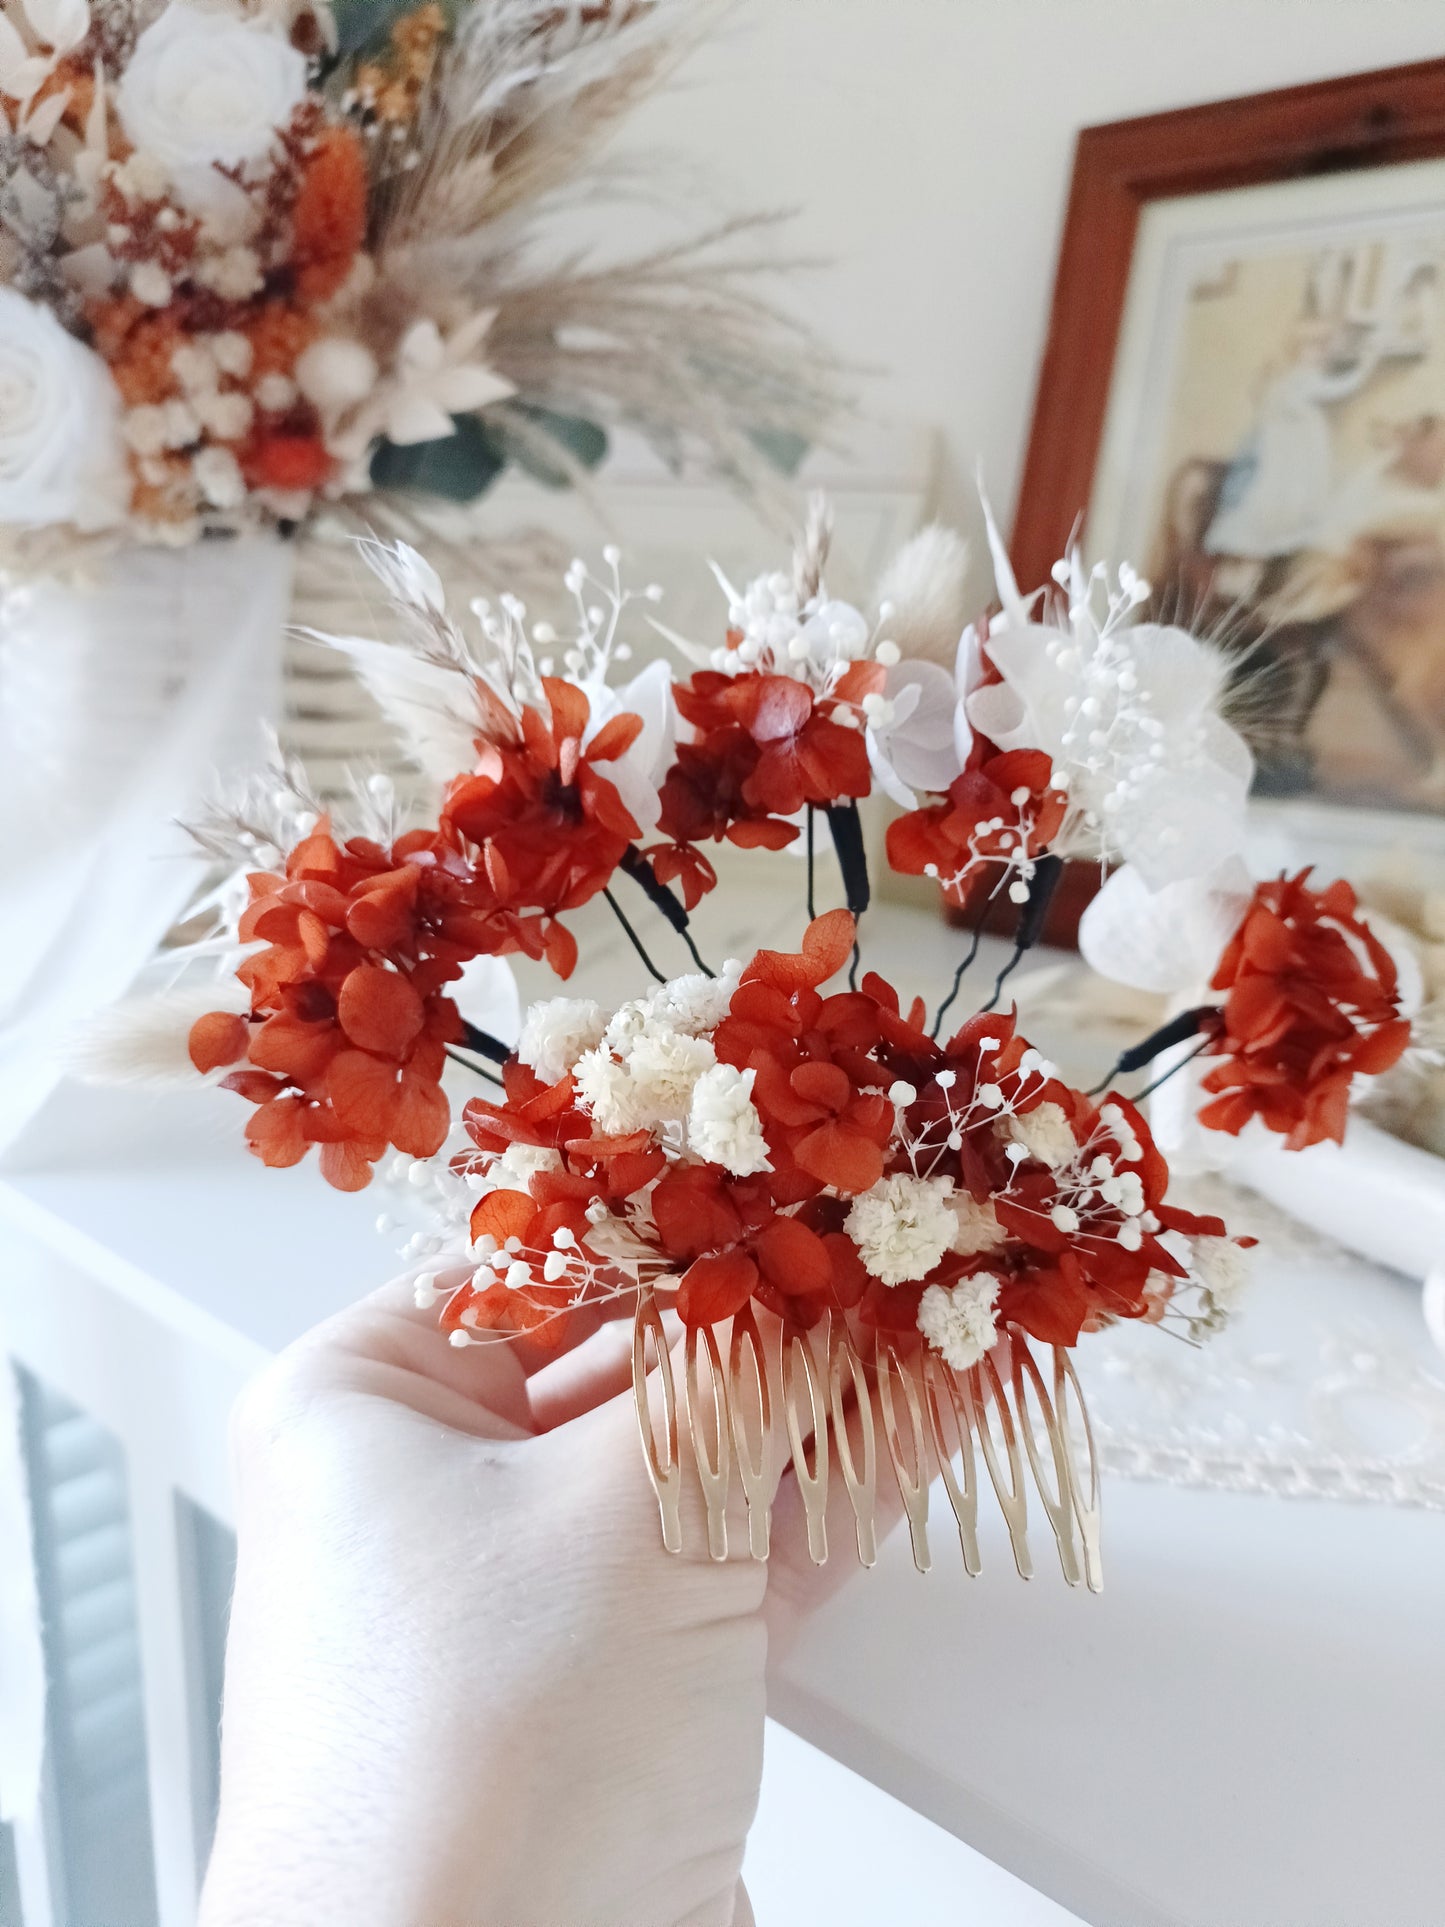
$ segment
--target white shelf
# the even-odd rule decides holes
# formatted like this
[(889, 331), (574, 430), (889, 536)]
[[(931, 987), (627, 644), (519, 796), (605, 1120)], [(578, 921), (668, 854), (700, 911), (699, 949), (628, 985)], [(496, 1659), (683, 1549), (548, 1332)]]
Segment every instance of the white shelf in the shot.
[[(1445, 1669), (1438, 1658), (1445, 1591), (1445, 1528), (1435, 1512), (1188, 1490), (1110, 1479), (1105, 1494), (1105, 1594), (1070, 1593), (1044, 1557), (1031, 1585), (1014, 1577), (1001, 1528), (984, 1527), (984, 1576), (965, 1578), (940, 1495), (933, 1513), (935, 1572), (921, 1579), (898, 1537), (823, 1610), (803, 1644), (773, 1670), (771, 1711), (797, 1734), (1086, 1920), (1119, 1927), (1311, 1927), (1438, 1927), (1445, 1884)], [(122, 1398), (145, 1401), (143, 1441), (189, 1437), (187, 1491), (225, 1516), (224, 1406), (250, 1365), (395, 1269), (373, 1220), (383, 1201), (330, 1193), (309, 1168), (270, 1173), (239, 1150), (243, 1105), (223, 1092), (155, 1102), (61, 1086), (0, 1166), (0, 1318), (15, 1349), (110, 1424)], [(889, 905), (869, 932), (870, 962), (935, 996), (960, 939), (927, 916)], [(757, 888), (734, 909), (764, 941), (796, 936), (792, 895)], [(608, 997), (633, 982), (626, 952), (589, 921), (590, 989)], [(704, 917), (703, 947), (718, 959), (745, 937)], [(1288, 1284), (1309, 1317), (1310, 1264), (1295, 1257)]]

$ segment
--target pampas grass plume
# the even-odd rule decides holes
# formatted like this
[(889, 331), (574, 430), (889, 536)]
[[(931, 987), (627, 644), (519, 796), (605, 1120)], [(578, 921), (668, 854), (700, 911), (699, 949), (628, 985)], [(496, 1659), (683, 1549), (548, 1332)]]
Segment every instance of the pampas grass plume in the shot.
[(186, 988), (125, 999), (92, 1015), (72, 1030), (63, 1053), (66, 1071), (84, 1083), (161, 1091), (218, 1080), (223, 1071), (203, 1079), (190, 1060), (187, 1044), (190, 1029), (201, 1016), (216, 1010), (245, 1011), (248, 1001), (246, 988), (233, 976)]
[(877, 587), (877, 603), (891, 605), (883, 630), (898, 645), (905, 658), (927, 658), (951, 670), (968, 615), (966, 588), (969, 558), (968, 546), (955, 532), (938, 524), (929, 524), (904, 545), (886, 569)]

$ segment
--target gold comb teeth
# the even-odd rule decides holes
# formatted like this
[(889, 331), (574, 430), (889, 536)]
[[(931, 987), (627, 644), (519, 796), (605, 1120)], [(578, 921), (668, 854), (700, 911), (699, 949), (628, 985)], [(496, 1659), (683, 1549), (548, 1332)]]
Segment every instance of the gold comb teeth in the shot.
[[(1034, 1574), (1027, 1534), (1030, 1482), (1048, 1521), (1066, 1583), (1101, 1591), (1098, 1467), (1092, 1430), (1071, 1357), (1055, 1346), (1047, 1377), (1020, 1327), (1009, 1326), (1002, 1344), (966, 1372), (955, 1372), (930, 1348), (907, 1356), (881, 1335), (865, 1358), (843, 1320), (826, 1317), (812, 1332), (784, 1326), (769, 1348), (750, 1307), (733, 1320), (725, 1357), (714, 1328), (691, 1328), (683, 1344), (682, 1396), (692, 1469), (703, 1498), (708, 1555), (716, 1561), (729, 1557), (728, 1502), (735, 1468), (745, 1503), (749, 1556), (768, 1558), (778, 1456), (793, 1467), (805, 1517), (809, 1557), (819, 1566), (827, 1560), (829, 1480), (837, 1473), (852, 1509), (856, 1556), (867, 1567), (877, 1558), (877, 1489), (880, 1435), (894, 1476), (918, 1571), (930, 1570), (929, 1507), (934, 1477), (942, 1482), (956, 1525), (965, 1570), (973, 1577), (982, 1569), (977, 1524), (984, 1471), (1007, 1528), (1015, 1566), (1025, 1580)], [(666, 1550), (683, 1552), (683, 1461), (677, 1379), (655, 1295), (646, 1289), (638, 1297), (633, 1336), (633, 1389), (646, 1469), (657, 1500)], [(660, 1411), (649, 1390), (654, 1376), (660, 1391)]]

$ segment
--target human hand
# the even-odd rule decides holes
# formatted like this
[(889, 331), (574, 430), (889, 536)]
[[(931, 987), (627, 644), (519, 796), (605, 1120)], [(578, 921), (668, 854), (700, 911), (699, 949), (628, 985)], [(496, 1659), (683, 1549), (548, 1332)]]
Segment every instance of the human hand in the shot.
[[(529, 1370), (525, 1347), (499, 1343), (453, 1350), (395, 1284), (328, 1322), (285, 1351), (246, 1394), (237, 1415), (238, 1570), (227, 1659), (220, 1820), (201, 1910), (202, 1927), (627, 1927), (725, 1927), (752, 1919), (738, 1876), (760, 1782), (768, 1639), (790, 1630), (847, 1565), (809, 1566), (797, 1489), (789, 1477), (778, 1494), (770, 1563), (750, 1559), (740, 1493), (731, 1502), (728, 1561), (711, 1563), (698, 1484), (685, 1467), (684, 1556), (666, 1554), (639, 1447), (631, 1387), (630, 1324), (605, 1326), (563, 1355)], [(834, 1545), (852, 1536), (840, 1517)]]

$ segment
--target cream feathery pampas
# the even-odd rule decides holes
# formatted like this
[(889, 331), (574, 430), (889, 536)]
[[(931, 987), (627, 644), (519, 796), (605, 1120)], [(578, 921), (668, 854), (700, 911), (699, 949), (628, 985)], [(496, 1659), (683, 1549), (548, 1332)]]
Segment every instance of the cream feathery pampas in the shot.
[[(575, 248), (578, 210), (604, 203), (664, 202), (672, 169), (599, 165), (599, 151), (623, 117), (660, 84), (724, 11), (715, 0), (600, 0), (596, 5), (559, 7), (554, 0), (470, 0), (440, 58), (415, 123), (394, 149), (370, 240), (375, 277), (347, 298), (356, 334), (382, 354), (416, 311), (418, 288), (439, 323), (489, 309), (486, 359), (527, 403), (500, 399), (483, 416), (516, 451), (581, 483), (586, 471), (537, 410), (638, 429), (671, 457), (699, 447), (723, 470), (764, 496), (777, 486), (775, 474), (758, 452), (758, 438), (781, 437), (798, 446), (817, 440), (843, 404), (835, 363), (812, 336), (760, 293), (761, 278), (798, 265), (757, 246), (778, 217), (768, 214), (724, 221), (691, 238), (614, 262)], [(547, 224), (564, 215), (571, 244), (548, 255)]]
[[(232, 974), (189, 987), (125, 999), (85, 1020), (71, 1034), (63, 1054), (67, 1071), (85, 1083), (158, 1091), (195, 1087), (200, 1079), (186, 1046), (191, 1028), (201, 1017), (214, 1010), (245, 1011), (248, 1001), (245, 987)], [(217, 1071), (204, 1081), (216, 1082), (225, 1072)]]
[(897, 553), (880, 578), (876, 593), (878, 607), (888, 606), (887, 629), (907, 658), (933, 660), (951, 671), (968, 615), (967, 582), (969, 554), (967, 545), (954, 531), (933, 523), (920, 531)]

